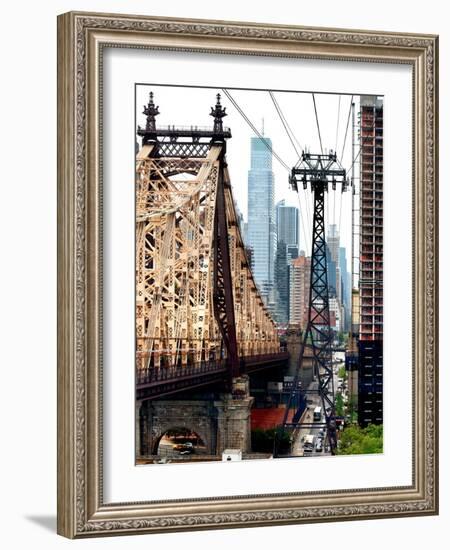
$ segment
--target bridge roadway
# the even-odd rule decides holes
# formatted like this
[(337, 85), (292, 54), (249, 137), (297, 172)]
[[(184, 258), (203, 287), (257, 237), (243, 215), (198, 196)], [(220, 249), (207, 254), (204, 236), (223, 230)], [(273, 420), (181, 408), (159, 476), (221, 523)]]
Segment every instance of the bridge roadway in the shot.
[[(228, 375), (228, 368), (226, 360), (204, 362), (189, 366), (180, 367), (158, 368), (145, 371), (138, 371), (136, 375), (136, 399), (141, 400), (158, 398), (184, 391), (213, 384), (225, 382)], [(285, 366), (289, 358), (289, 354), (286, 350), (281, 352), (258, 355), (246, 356), (241, 359), (241, 374), (250, 374), (264, 369)]]

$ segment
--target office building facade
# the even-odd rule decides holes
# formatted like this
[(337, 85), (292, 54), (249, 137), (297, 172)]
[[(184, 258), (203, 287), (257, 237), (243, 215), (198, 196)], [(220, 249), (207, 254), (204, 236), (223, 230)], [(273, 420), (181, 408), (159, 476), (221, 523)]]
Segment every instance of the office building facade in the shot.
[(287, 245), (294, 245), (298, 246), (299, 242), (299, 209), (293, 206), (287, 206), (284, 199), (277, 203), (276, 208), (277, 241), (283, 242)]
[(254, 276), (262, 297), (266, 304), (272, 301), (274, 284), (276, 249), (276, 231), (274, 197), (274, 175), (272, 169), (272, 161), (271, 142), (270, 138), (252, 137), (251, 142), (251, 163), (248, 175), (248, 200), (247, 245), (252, 251), (252, 268)]
[(277, 203), (275, 210), (277, 234), (277, 250), (275, 266), (275, 287), (276, 301), (275, 318), (278, 324), (287, 324), (289, 320), (290, 292), (290, 264), (292, 260), (298, 257), (299, 225), (298, 208), (291, 206), (286, 206), (285, 201), (283, 200)]

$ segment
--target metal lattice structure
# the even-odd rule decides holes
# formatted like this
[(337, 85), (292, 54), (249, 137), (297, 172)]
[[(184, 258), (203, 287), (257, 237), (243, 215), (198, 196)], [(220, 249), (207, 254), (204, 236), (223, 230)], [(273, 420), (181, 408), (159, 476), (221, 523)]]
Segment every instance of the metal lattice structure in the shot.
[(226, 361), (231, 376), (237, 376), (246, 357), (279, 352), (279, 342), (275, 325), (263, 303), (251, 273), (237, 219), (226, 160), (226, 140), (232, 134), (221, 125), (225, 111), (220, 104), (220, 96), (211, 114), (214, 118), (214, 128), (156, 128), (155, 117), (159, 112), (150, 93), (150, 101), (143, 111), (147, 116), (147, 128), (137, 130), (143, 141), (136, 160), (136, 365), (138, 373), (178, 369), (180, 373), (194, 365)]
[[(311, 270), (309, 303), (308, 310), (308, 322), (303, 337), (297, 373), (283, 423), (283, 428), (298, 427), (306, 399), (304, 392), (298, 388), (299, 373), (302, 366), (305, 349), (309, 345), (313, 355), (315, 375), (318, 381), (318, 392), (322, 402), (328, 439), (331, 451), (333, 455), (337, 445), (332, 358), (332, 333), (330, 327), (330, 319), (325, 232), (325, 195), (331, 183), (332, 190), (336, 190), (336, 184), (341, 183), (343, 192), (347, 187), (346, 173), (336, 158), (336, 154), (332, 153), (326, 155), (303, 153), (299, 163), (292, 169), (291, 184), (296, 191), (300, 182), (306, 190), (309, 184), (314, 196), (314, 211), (312, 235)], [(295, 403), (299, 403), (299, 407), (290, 422), (287, 421), (290, 406)]]

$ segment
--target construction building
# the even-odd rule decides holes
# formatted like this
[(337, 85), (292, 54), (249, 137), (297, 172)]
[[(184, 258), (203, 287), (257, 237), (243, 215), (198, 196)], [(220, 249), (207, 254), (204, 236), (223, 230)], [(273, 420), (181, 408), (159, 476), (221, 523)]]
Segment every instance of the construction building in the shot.
[(353, 403), (357, 406), (358, 402), (358, 379), (359, 359), (358, 350), (359, 334), (360, 312), (360, 299), (359, 290), (354, 288), (352, 291), (352, 297), (351, 301), (352, 307), (351, 326), (345, 359), (348, 381), (348, 389), (349, 395)]
[(360, 96), (360, 140), (361, 148), (360, 171), (360, 269), (359, 280), (360, 320), (358, 350), (359, 355), (358, 382), (358, 422), (363, 427), (371, 423), (380, 424), (383, 420), (383, 242), (383, 106), (382, 99), (372, 96)]

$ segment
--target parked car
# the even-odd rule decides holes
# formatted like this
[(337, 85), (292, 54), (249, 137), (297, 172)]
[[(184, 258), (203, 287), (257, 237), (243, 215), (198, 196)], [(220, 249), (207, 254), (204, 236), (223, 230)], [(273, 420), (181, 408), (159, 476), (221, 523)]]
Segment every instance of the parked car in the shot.
[(194, 452), (194, 447), (192, 442), (184, 442), (186, 443), (181, 443), (174, 445), (173, 449), (181, 454), (190, 454)]
[(315, 440), (315, 436), (312, 434), (308, 434), (304, 436), (303, 445), (303, 450), (304, 454), (311, 453), (313, 452)]
[(185, 449), (180, 451), (179, 454), (182, 455), (189, 455), (193, 453), (194, 451), (194, 449), (192, 448), (187, 448)]

